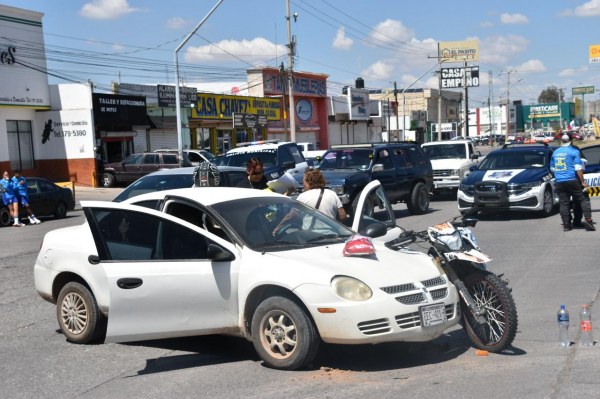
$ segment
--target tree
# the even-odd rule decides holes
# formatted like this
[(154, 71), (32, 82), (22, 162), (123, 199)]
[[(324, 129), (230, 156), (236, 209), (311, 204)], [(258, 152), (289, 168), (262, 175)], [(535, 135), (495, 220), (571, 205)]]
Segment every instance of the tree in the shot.
[(555, 86), (550, 86), (543, 90), (538, 97), (538, 103), (542, 104), (547, 103), (556, 103), (560, 102), (561, 98), (564, 99), (564, 93)]

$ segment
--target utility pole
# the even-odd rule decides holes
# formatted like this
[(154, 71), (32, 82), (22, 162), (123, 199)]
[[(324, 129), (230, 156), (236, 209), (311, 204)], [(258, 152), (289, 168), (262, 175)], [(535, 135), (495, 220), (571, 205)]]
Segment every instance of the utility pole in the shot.
[(467, 79), (466, 75), (467, 73), (467, 61), (465, 57), (464, 61), (463, 74), (463, 91), (464, 95), (463, 106), (463, 113), (464, 117), (463, 122), (463, 137), (468, 139), (469, 129), (468, 102)]
[(286, 117), (286, 90), (285, 85), (286, 87), (287, 80), (285, 76), (285, 70), (283, 62), (280, 65), (280, 79), (282, 87), (283, 97), (282, 95), (282, 100), (283, 104), (282, 107), (284, 123), (284, 134), (287, 139), (288, 136), (288, 120)]
[[(397, 128), (395, 136), (395, 141), (399, 140), (399, 114), (399, 110), (398, 93), (396, 81), (394, 81), (394, 93), (396, 105), (396, 122)], [(404, 128), (404, 121), (403, 123), (403, 130)], [(403, 122), (404, 120), (404, 114), (403, 116)]]
[(295, 54), (295, 42), (292, 37), (291, 31), (290, 8), (290, 0), (286, 0), (286, 13), (287, 27), (288, 45), (287, 43), (288, 51), (288, 66), (289, 72), (288, 76), (289, 82), (289, 107), (290, 129), (290, 141), (295, 142), (296, 140), (295, 115), (294, 89), (293, 84), (293, 58)]
[[(441, 78), (442, 80), (441, 72), (442, 74), (441, 67), (441, 63), (438, 62), (439, 68), (438, 72), (439, 76), (438, 81), (439, 86), (438, 101), (438, 116), (437, 131), (438, 135), (437, 139), (438, 141), (442, 141), (442, 132), (441, 125), (442, 115), (441, 117), (442, 111), (442, 91)], [(438, 45), (439, 47), (439, 42)]]
[(506, 111), (506, 119), (507, 123), (506, 124), (505, 139), (505, 143), (508, 142), (508, 136), (510, 128), (510, 78), (511, 74), (515, 72), (515, 70), (508, 70), (507, 73), (507, 90)]
[(490, 116), (489, 114), (490, 126), (490, 137), (494, 139), (491, 141), (492, 145), (493, 145), (495, 137), (494, 134), (494, 130), (495, 118), (492, 112), (491, 104), (493, 104), (493, 76), (492, 71), (488, 71), (489, 81), (489, 93), (488, 104), (489, 110)]

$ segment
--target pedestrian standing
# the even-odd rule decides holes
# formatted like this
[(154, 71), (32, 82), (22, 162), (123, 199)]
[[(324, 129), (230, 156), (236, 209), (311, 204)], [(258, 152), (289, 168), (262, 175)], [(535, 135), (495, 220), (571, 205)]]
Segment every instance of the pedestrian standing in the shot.
[(18, 199), (16, 195), (16, 189), (8, 171), (4, 171), (2, 180), (0, 180), (0, 189), (2, 192), (3, 203), (7, 206), (11, 215), (14, 219), (13, 227), (21, 227), (26, 225), (20, 223), (19, 214)]
[(594, 231), (595, 229), (591, 215), (591, 209), (590, 202), (586, 200), (583, 189), (586, 185), (583, 175), (583, 165), (579, 154), (579, 150), (571, 146), (572, 136), (570, 133), (565, 133), (561, 138), (561, 146), (553, 152), (550, 164), (550, 168), (554, 173), (559, 201), (560, 213), (563, 225), (563, 231), (568, 231), (572, 230), (571, 216), (570, 211), (570, 198), (579, 203), (581, 207), (584, 218), (582, 222), (587, 231)]
[(318, 169), (307, 169), (304, 174), (303, 182), (304, 190), (297, 198), (297, 200), (314, 208), (325, 214), (331, 218), (340, 220), (341, 221), (345, 220), (347, 216), (342, 204), (338, 196), (334, 191), (325, 188), (326, 182), (322, 172)]
[(13, 178), (12, 177), (13, 184), (15, 188), (15, 193), (18, 200), (18, 204), (26, 210), (30, 224), (39, 224), (42, 222), (34, 215), (30, 205), (29, 198), (27, 192), (27, 182), (25, 178), (21, 175), (21, 171), (17, 169)]

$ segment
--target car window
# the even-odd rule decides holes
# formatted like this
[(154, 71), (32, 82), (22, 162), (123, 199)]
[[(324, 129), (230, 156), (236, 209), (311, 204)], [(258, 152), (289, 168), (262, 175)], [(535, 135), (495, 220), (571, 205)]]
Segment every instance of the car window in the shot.
[(178, 202), (177, 200), (169, 200), (165, 205), (164, 212), (170, 214), (206, 230), (228, 241), (233, 242), (230, 236), (222, 227), (215, 218), (198, 208), (185, 203)]
[(296, 164), (304, 162), (305, 160), (302, 154), (298, 148), (299, 147), (293, 146), (289, 146), (289, 152), (290, 152), (294, 162)]
[(187, 174), (165, 175), (148, 175), (139, 179), (130, 185), (117, 196), (114, 200), (116, 202), (120, 202), (135, 196), (150, 192), (161, 191), (171, 189), (193, 187), (193, 177), (191, 173)]
[(163, 154), (163, 164), (178, 164), (178, 159), (176, 154)]
[(264, 167), (276, 166), (276, 149), (264, 149), (266, 150), (247, 152), (237, 152), (229, 153), (224, 155), (222, 165), (235, 166), (246, 167), (248, 160), (254, 157), (258, 158), (263, 161)]
[(377, 163), (382, 165), (384, 170), (394, 169), (393, 168), (393, 162), (388, 150), (384, 149), (383, 150), (379, 150), (377, 153)]
[(92, 209), (91, 213), (97, 224), (104, 251), (99, 251), (101, 260), (138, 261), (182, 260), (205, 259), (207, 255), (208, 241), (205, 237), (185, 227), (170, 221), (162, 219), (156, 216), (133, 211), (108, 209)]
[(600, 164), (600, 145), (598, 146), (594, 146), (586, 148), (582, 148), (582, 151), (584, 155), (584, 157), (588, 162), (588, 164)]
[(231, 171), (227, 172), (221, 172), (221, 178), (218, 186), (238, 187), (242, 180), (247, 179), (247, 175), (245, 171)]
[(160, 162), (159, 154), (145, 154), (144, 157), (143, 163), (146, 164), (159, 164)]
[(325, 154), (319, 166), (319, 169), (355, 169), (366, 170), (369, 168), (373, 154), (371, 149), (344, 149), (340, 150), (330, 151)]
[(411, 159), (413, 164), (417, 166), (425, 166), (429, 163), (430, 163), (429, 159), (426, 157), (423, 151), (420, 147), (416, 146), (410, 146), (406, 148), (409, 155), (410, 160)]
[(278, 165), (282, 165), (285, 163), (291, 162), (296, 163), (293, 158), (290, 152), (293, 148), (291, 146), (288, 146), (284, 147), (280, 147), (278, 153), (277, 158), (278, 156)]
[(41, 192), (49, 192), (53, 191), (57, 189), (57, 186), (54, 184), (50, 182), (43, 180), (38, 180), (39, 190)]
[(188, 152), (187, 154), (191, 162), (196, 162), (198, 163), (206, 161), (198, 154), (193, 152)]
[(401, 168), (405, 167), (410, 166), (410, 162), (407, 158), (407, 156), (406, 151), (405, 151), (401, 149), (394, 149), (393, 151), (393, 155), (392, 155), (395, 160), (397, 166)]
[(123, 164), (141, 164), (143, 159), (143, 154), (132, 154), (123, 161)]

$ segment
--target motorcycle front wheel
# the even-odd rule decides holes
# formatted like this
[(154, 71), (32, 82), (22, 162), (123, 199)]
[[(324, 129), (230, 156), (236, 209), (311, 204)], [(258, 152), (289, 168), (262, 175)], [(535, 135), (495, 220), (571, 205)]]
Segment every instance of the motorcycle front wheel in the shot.
[(478, 306), (485, 310), (485, 316), (486, 322), (482, 324), (478, 323), (464, 303), (462, 303), (463, 311), (463, 324), (469, 338), (477, 348), (493, 353), (500, 352), (511, 345), (516, 335), (518, 322), (517, 315), (517, 309), (507, 284), (499, 277), (491, 273), (474, 273), (464, 278), (464, 284)]

